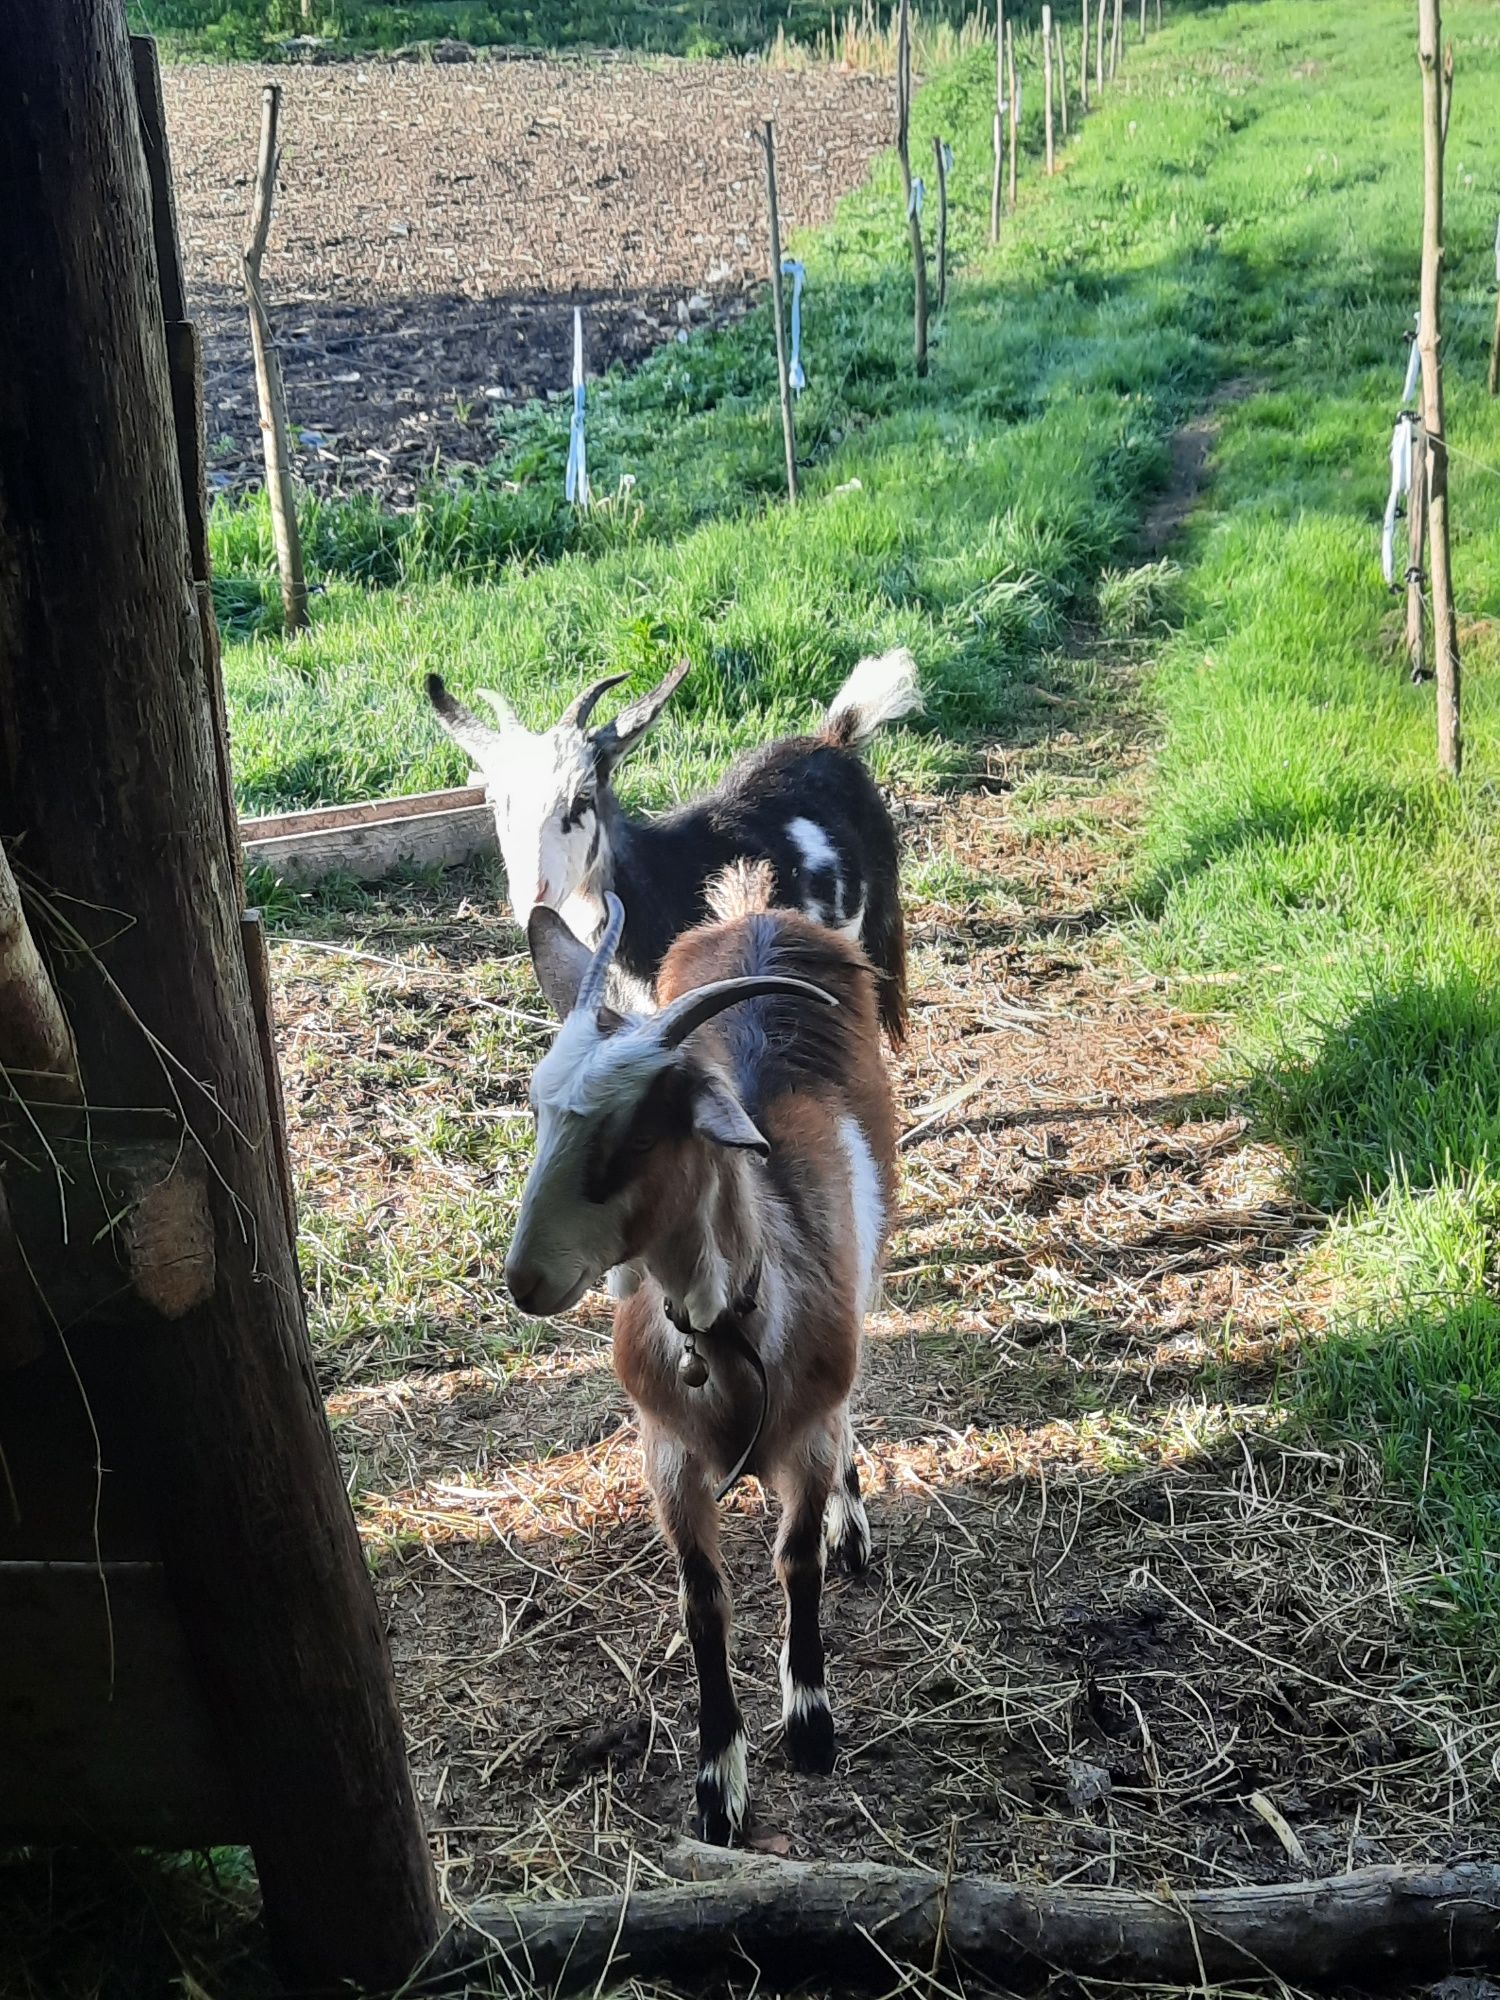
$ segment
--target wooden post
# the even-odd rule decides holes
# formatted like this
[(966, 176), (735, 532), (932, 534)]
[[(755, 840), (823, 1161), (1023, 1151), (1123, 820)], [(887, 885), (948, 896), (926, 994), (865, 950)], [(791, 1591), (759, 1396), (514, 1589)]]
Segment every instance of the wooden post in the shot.
[(1089, 0), (1081, 0), (1081, 19), (1082, 25), (1080, 55), (1080, 110), (1085, 114), (1089, 109), (1089, 73), (1090, 37)]
[(1411, 472), (1408, 502), (1409, 556), (1407, 570), (1406, 646), (1411, 680), (1416, 683), (1431, 677), (1426, 662), (1425, 633), (1426, 454), (1422, 426), (1415, 412), (1408, 417), (1411, 431)]
[(1158, 30), (1162, 27), (1163, 13), (1163, 0), (1155, 0), (1155, 20)]
[(992, 245), (998, 242), (1002, 193), (1003, 151), (1006, 99), (1005, 76), (1005, 35), (1004, 0), (996, 0), (996, 74), (995, 107), (993, 122), (993, 146), (994, 152), (990, 215), (990, 240)]
[(1453, 44), (1450, 39), (1444, 52), (1443, 73), (1442, 117), (1441, 124), (1443, 145), (1446, 149), (1451, 114), (1455, 61)]
[[(320, 1400), (266, 1116), (265, 1085), (240, 938), (241, 885), (226, 853), (203, 635), (193, 592), (143, 155), (122, 9), (112, 0), (0, 0), (0, 45), (8, 50), (7, 116), (0, 123), (0, 270), (26, 272), (0, 319), (0, 835), (23, 838), (27, 872), (74, 930), (52, 969), (92, 1116), (66, 1184), (6, 1156), (10, 1233), (49, 1299), (77, 1293), (71, 1274), (99, 1280), (70, 1327), (69, 1347), (106, 1456), (112, 1492), (128, 1490), (148, 1520), (258, 1866), (270, 1939), (289, 1981), (299, 1987), (401, 1986), (437, 1938), (436, 1885), (413, 1791), (382, 1622)], [(126, 1185), (124, 1210), (104, 1185), (130, 1141), (164, 1168)]]
[(798, 498), (795, 428), (787, 349), (782, 279), (782, 259), (776, 167), (774, 122), (768, 118), (764, 124), (763, 142), (765, 151), (771, 264), (771, 282), (780, 405), (785, 455), (788, 501), (794, 506)]
[(1049, 177), (1055, 172), (1054, 134), (1052, 20), (1050, 4), (1043, 4), (1041, 20), (1041, 45), (1044, 82), (1044, 124), (1045, 170)]
[(1113, 20), (1109, 67), (1109, 77), (1112, 82), (1118, 73), (1123, 54), (1123, 0), (1114, 0)]
[(1018, 190), (1018, 136), (1020, 99), (1017, 71), (1015, 61), (1013, 24), (1007, 24), (1008, 75), (1010, 96), (1009, 167), (1009, 199), (1012, 210), (1016, 207)]
[(911, 81), (910, 0), (900, 0), (898, 32), (898, 120), (897, 147), (907, 208), (908, 222), (914, 269), (914, 369), (919, 377), (925, 376), (928, 368), (928, 304), (925, 256), (916, 186), (910, 168), (909, 133)]
[(1140, 0), (1139, 27), (1139, 38), (1144, 42), (1147, 37), (1147, 12), (1148, 0)]
[(1452, 584), (1448, 506), (1448, 461), (1445, 438), (1440, 319), (1443, 248), (1443, 178), (1442, 87), (1439, 72), (1440, 0), (1419, 0), (1419, 60), (1423, 82), (1424, 204), (1418, 343), (1422, 359), (1422, 406), (1426, 451), (1426, 482), (1430, 553), (1434, 662), (1437, 690), (1439, 768), (1456, 777), (1462, 767), (1461, 706), (1461, 672)]
[(942, 139), (935, 135), (933, 140), (939, 202), (938, 247), (938, 308), (941, 313), (946, 305), (947, 275), (948, 199), (946, 155)]
[(1055, 43), (1062, 139), (1065, 143), (1069, 135), (1069, 121), (1064, 43), (1065, 39), (1060, 24), (1055, 31)]
[(1109, 0), (1095, 0), (1096, 13), (1095, 85), (1097, 94), (1102, 96), (1105, 77), (1104, 57), (1106, 22)]
[(307, 625), (307, 593), (290, 463), (290, 436), (284, 385), (261, 280), (261, 264), (269, 232), (279, 158), (277, 140), (281, 86), (272, 84), (263, 89), (262, 120), (250, 236), (242, 255), (242, 271), (248, 305), (266, 478), (281, 585), (285, 630), (298, 631)]

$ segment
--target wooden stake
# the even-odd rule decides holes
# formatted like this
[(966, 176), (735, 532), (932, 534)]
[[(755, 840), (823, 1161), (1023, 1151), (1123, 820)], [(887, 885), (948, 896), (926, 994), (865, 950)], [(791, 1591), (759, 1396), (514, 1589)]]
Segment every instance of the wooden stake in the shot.
[(1042, 6), (1041, 35), (1044, 81), (1044, 117), (1045, 169), (1048, 176), (1053, 175), (1055, 168), (1054, 137), (1052, 19), (1050, 3)]
[(772, 303), (774, 316), (778, 381), (785, 456), (788, 500), (794, 506), (798, 498), (795, 428), (786, 339), (782, 278), (782, 260), (775, 150), (774, 122), (766, 119), (763, 140), (765, 151), (770, 243)]
[(926, 376), (928, 365), (928, 304), (925, 253), (909, 153), (909, 125), (911, 94), (910, 0), (900, 0), (898, 35), (898, 123), (897, 146), (907, 207), (909, 231), (914, 267), (914, 366), (918, 377)]
[(1440, 0), (1419, 0), (1419, 60), (1423, 82), (1424, 204), (1418, 344), (1421, 352), (1434, 652), (1437, 692), (1439, 768), (1456, 777), (1462, 765), (1461, 711), (1461, 672), (1452, 584), (1440, 322), (1443, 249), (1443, 174), (1442, 87), (1439, 71)]
[(996, 70), (995, 109), (993, 123), (993, 147), (994, 151), (990, 214), (990, 240), (992, 245), (998, 242), (1002, 195), (1003, 151), (1006, 97), (1005, 78), (1005, 37), (1004, 0), (996, 0)]
[(1009, 167), (1009, 199), (1012, 210), (1016, 207), (1018, 186), (1018, 161), (1019, 87), (1015, 61), (1013, 25), (1007, 25), (1007, 51), (1010, 98)]
[(1097, 94), (1102, 96), (1105, 77), (1104, 58), (1106, 13), (1108, 9), (1108, 0), (1095, 0), (1096, 13), (1095, 85)]
[(290, 464), (289, 426), (283, 378), (261, 280), (261, 264), (269, 232), (279, 158), (277, 142), (281, 86), (272, 84), (263, 89), (262, 121), (250, 237), (242, 254), (242, 270), (248, 305), (267, 486), (281, 584), (285, 630), (296, 631), (308, 625), (307, 593)]
[(1163, 0), (1155, 0), (1155, 20), (1158, 31), (1162, 26), (1163, 10)]
[(1140, 40), (1144, 41), (1147, 37), (1147, 12), (1148, 0), (1140, 0), (1139, 27)]
[(943, 141), (935, 135), (933, 141), (939, 200), (938, 249), (938, 308), (941, 313), (946, 305), (947, 280), (948, 196), (946, 156)]
[(1422, 426), (1414, 413), (1409, 419), (1411, 430), (1411, 473), (1408, 501), (1409, 554), (1407, 577), (1406, 645), (1411, 679), (1414, 683), (1430, 678), (1425, 649), (1425, 588), (1426, 496), (1426, 456)]
[(1445, 49), (1443, 69), (1442, 124), (1442, 140), (1445, 149), (1447, 143), (1452, 104), (1452, 98), (1455, 62), (1453, 44), (1450, 40)]
[(1089, 108), (1089, 76), (1090, 36), (1089, 0), (1081, 0), (1081, 17), (1082, 25), (1080, 59), (1080, 108), (1085, 114)]
[(1069, 122), (1064, 43), (1064, 36), (1060, 25), (1055, 32), (1055, 41), (1062, 140), (1066, 143), (1069, 133)]
[(1109, 69), (1110, 81), (1114, 80), (1118, 72), (1123, 54), (1123, 0), (1114, 0), (1113, 22)]

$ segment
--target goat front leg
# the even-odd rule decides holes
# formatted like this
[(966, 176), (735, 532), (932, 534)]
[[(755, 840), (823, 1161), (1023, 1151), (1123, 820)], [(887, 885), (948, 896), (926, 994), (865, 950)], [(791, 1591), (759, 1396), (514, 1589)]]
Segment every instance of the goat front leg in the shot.
[(845, 1568), (850, 1575), (859, 1575), (868, 1567), (873, 1549), (868, 1517), (862, 1500), (851, 1419), (846, 1406), (840, 1414), (838, 1462), (825, 1513), (824, 1540), (825, 1557), (828, 1562)]
[(673, 1549), (678, 1568), (682, 1625), (693, 1652), (699, 1684), (699, 1767), (696, 1789), (698, 1837), (707, 1842), (728, 1846), (743, 1833), (748, 1803), (747, 1741), (730, 1674), (731, 1595), (719, 1555), (718, 1518), (710, 1485), (699, 1463), (669, 1434), (657, 1433), (646, 1438), (646, 1470), (664, 1535)]
[(776, 1486), (783, 1510), (775, 1552), (776, 1568), (786, 1599), (786, 1632), (780, 1663), (783, 1692), (784, 1748), (793, 1769), (809, 1773), (828, 1773), (835, 1759), (834, 1727), (825, 1683), (824, 1656), (819, 1619), (823, 1580), (825, 1519), (839, 1446), (837, 1426), (804, 1435), (800, 1448), (778, 1471)]

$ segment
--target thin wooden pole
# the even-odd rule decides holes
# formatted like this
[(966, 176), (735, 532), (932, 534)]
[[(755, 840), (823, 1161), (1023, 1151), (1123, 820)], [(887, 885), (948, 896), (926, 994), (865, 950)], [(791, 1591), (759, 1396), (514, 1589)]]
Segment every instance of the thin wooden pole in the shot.
[(1422, 359), (1422, 406), (1426, 448), (1426, 469), (1439, 764), (1444, 773), (1457, 777), (1462, 767), (1461, 672), (1452, 584), (1440, 322), (1443, 249), (1443, 167), (1442, 82), (1439, 72), (1440, 0), (1419, 0), (1419, 60), (1423, 82), (1424, 204), (1418, 343)]
[(995, 12), (996, 28), (996, 71), (995, 108), (993, 122), (993, 170), (990, 213), (990, 244), (998, 243), (1002, 195), (1004, 129), (1006, 101), (1004, 0), (996, 0)]
[(1123, 0), (1114, 0), (1113, 20), (1109, 67), (1109, 77), (1112, 82), (1118, 73), (1123, 54)]
[(1044, 79), (1044, 129), (1046, 173), (1051, 176), (1055, 170), (1053, 88), (1052, 12), (1049, 3), (1042, 6), (1041, 35)]
[(1061, 120), (1061, 136), (1065, 143), (1069, 135), (1069, 121), (1064, 43), (1064, 35), (1059, 24), (1054, 35), (1058, 78), (1058, 90)]
[(1147, 39), (1147, 12), (1148, 0), (1140, 0), (1139, 25), (1139, 34), (1142, 41)]
[(771, 282), (780, 405), (785, 455), (788, 500), (794, 506), (798, 498), (795, 428), (786, 339), (782, 278), (782, 258), (776, 166), (774, 122), (768, 118), (764, 125), (763, 143), (765, 151), (770, 247)]
[(1163, 17), (1163, 0), (1155, 0), (1155, 20), (1158, 30), (1162, 27)]
[(1102, 96), (1105, 77), (1104, 56), (1106, 24), (1106, 17), (1108, 9), (1108, 0), (1096, 0), (1096, 28), (1095, 79), (1096, 93)]
[(946, 305), (948, 266), (948, 195), (946, 153), (942, 139), (935, 135), (933, 141), (939, 201), (938, 246), (937, 256), (938, 268), (938, 308), (941, 313)]
[(1082, 24), (1080, 58), (1080, 110), (1085, 113), (1089, 110), (1089, 72), (1090, 36), (1089, 0), (1081, 0), (1081, 20)]
[(307, 626), (307, 591), (290, 465), (289, 427), (284, 385), (261, 280), (261, 265), (269, 233), (279, 157), (277, 143), (281, 87), (270, 83), (263, 90), (262, 119), (250, 237), (242, 254), (242, 270), (248, 305), (267, 487), (281, 586), (285, 629), (295, 631)]
[(1411, 679), (1416, 683), (1429, 677), (1425, 649), (1426, 453), (1421, 425), (1414, 412), (1409, 419), (1411, 426), (1411, 473), (1408, 500), (1409, 553), (1407, 573), (1406, 645)]
[(1446, 148), (1451, 114), (1455, 61), (1453, 44), (1450, 39), (1444, 52), (1443, 73), (1442, 115), (1441, 124), (1443, 146)]
[(914, 269), (914, 366), (918, 376), (925, 376), (928, 368), (928, 313), (927, 278), (917, 190), (910, 168), (909, 129), (911, 94), (911, 59), (910, 0), (899, 0), (897, 105), (898, 113), (897, 147), (907, 208), (908, 222)]
[(1016, 207), (1018, 188), (1018, 164), (1019, 86), (1015, 61), (1013, 25), (1007, 24), (1007, 53), (1010, 100), (1009, 163), (1009, 199), (1012, 210)]

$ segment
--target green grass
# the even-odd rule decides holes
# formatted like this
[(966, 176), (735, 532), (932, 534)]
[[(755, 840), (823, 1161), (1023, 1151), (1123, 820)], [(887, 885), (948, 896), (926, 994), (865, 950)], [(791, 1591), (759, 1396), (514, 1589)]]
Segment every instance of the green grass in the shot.
[[(803, 507), (784, 508), (765, 315), (599, 385), (591, 398), (591, 453), (600, 491), (634, 477), (629, 499), (577, 522), (559, 503), (567, 412), (551, 403), (510, 418), (493, 474), (395, 519), (365, 507), (309, 511), (320, 596), (311, 637), (284, 643), (268, 614), (269, 541), (259, 509), (219, 510), (214, 531), (239, 777), (245, 804), (264, 807), (453, 781), (463, 765), (422, 716), (415, 685), (423, 668), (503, 687), (534, 722), (588, 675), (627, 666), (642, 684), (687, 651), (696, 669), (635, 783), (654, 802), (702, 782), (736, 747), (806, 717), (863, 649), (904, 640), (919, 654), (932, 696), (929, 723), (882, 746), (887, 773), (932, 783), (962, 764), (966, 738), (1055, 726), (1031, 689), (1057, 671), (1072, 620), (1092, 621), (1124, 647), (1152, 646), (1164, 739), (1135, 870), (1134, 950), (1175, 974), (1238, 975), (1205, 990), (1235, 1010), (1229, 1064), (1265, 1131), (1286, 1145), (1303, 1192), (1333, 1219), (1321, 1253), (1343, 1300), (1334, 1334), (1311, 1347), (1293, 1391), (1317, 1433), (1375, 1446), (1449, 1566), (1454, 1616), (1481, 1625), (1500, 1611), (1499, 1547), (1500, 845), (1495, 807), (1496, 637), (1500, 600), (1500, 413), (1484, 393), (1500, 136), (1486, 112), (1500, 83), (1500, 36), (1478, 0), (1449, 8), (1460, 73), (1451, 145), (1446, 344), (1470, 761), (1460, 786), (1435, 777), (1432, 691), (1406, 683), (1377, 557), (1387, 446), (1417, 279), (1421, 158), (1411, 8), (1261, 1), (1181, 18), (1142, 55), (1073, 142), (1057, 182), (1027, 172), (1021, 211), (997, 252), (984, 248), (990, 78), (977, 57), (918, 96), (918, 157), (937, 128), (954, 138), (957, 276), (925, 384), (911, 373), (904, 239), (891, 162), (802, 251), (808, 264)], [(1166, 475), (1169, 430), (1232, 378), (1209, 500), (1166, 566), (1132, 561), (1139, 519)]]
[(1233, 34), (1236, 60), (1256, 75), (1236, 170), (1201, 161), (1195, 207), (1211, 217), (1217, 255), (1241, 271), (1235, 367), (1256, 376), (1258, 391), (1224, 411), (1216, 482), (1180, 556), (1183, 623), (1153, 678), (1166, 727), (1139, 881), (1145, 955), (1182, 973), (1236, 971), (1236, 1062), (1264, 1128), (1288, 1145), (1304, 1193), (1336, 1218), (1324, 1254), (1346, 1301), (1333, 1336), (1311, 1352), (1299, 1386), (1308, 1414), (1324, 1431), (1375, 1445), (1449, 1562), (1452, 1606), (1462, 1618), (1492, 1625), (1500, 1604), (1500, 1306), (1496, 1302), (1500, 1210), (1500, 830), (1496, 812), (1497, 644), (1483, 623), (1500, 611), (1500, 418), (1485, 392), (1500, 135), (1488, 113), (1500, 76), (1493, 10), (1466, 3), (1444, 9), (1460, 75), (1450, 146), (1445, 332), (1457, 589), (1466, 642), (1467, 773), (1457, 786), (1436, 777), (1433, 691), (1409, 685), (1395, 651), (1395, 606), (1378, 576), (1378, 520), (1386, 485), (1385, 457), (1417, 282), (1422, 177), (1413, 10), (1400, 4), (1302, 9), (1277, 3), (1185, 26), (1176, 44), (1183, 56)]

